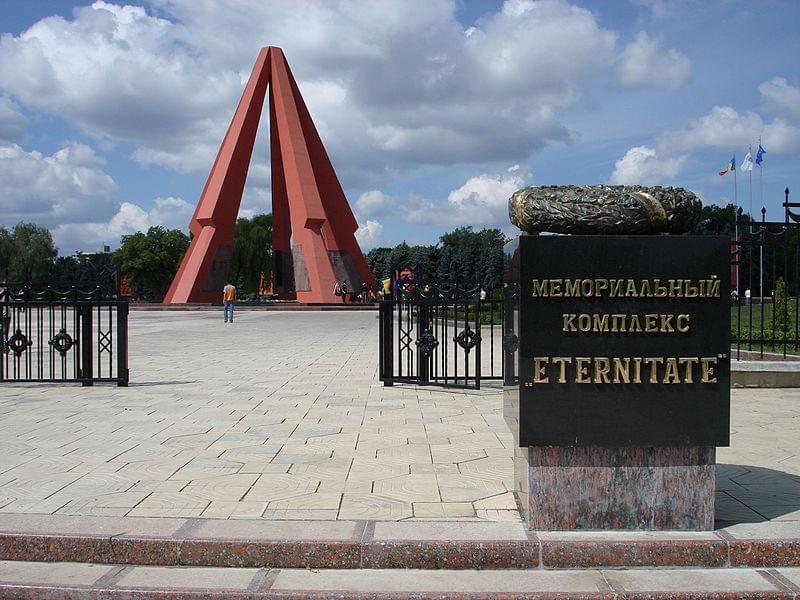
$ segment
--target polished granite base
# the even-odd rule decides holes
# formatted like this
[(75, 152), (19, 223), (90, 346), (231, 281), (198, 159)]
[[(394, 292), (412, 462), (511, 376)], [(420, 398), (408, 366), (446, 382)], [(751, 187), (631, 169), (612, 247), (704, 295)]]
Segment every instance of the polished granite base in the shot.
[(530, 530), (712, 530), (714, 525), (715, 447), (641, 448), (600, 448), (532, 447), (517, 451), (516, 485), (524, 518)]

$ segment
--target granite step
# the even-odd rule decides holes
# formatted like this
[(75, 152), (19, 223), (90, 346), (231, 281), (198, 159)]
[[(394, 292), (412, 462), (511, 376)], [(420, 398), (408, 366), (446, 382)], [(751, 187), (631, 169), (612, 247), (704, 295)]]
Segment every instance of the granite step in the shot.
[(685, 567), (722, 569), (732, 567), (772, 568), (800, 566), (800, 521), (780, 521), (740, 524), (709, 532), (527, 532), (521, 523), (436, 521), (383, 522), (367, 521), (292, 521), (60, 516), (56, 515), (0, 514), (0, 560), (101, 563), (129, 565), (343, 569), (529, 569), (666, 568)]
[(96, 599), (259, 598), (294, 599), (371, 598), (456, 599), (510, 599), (572, 597), (595, 598), (797, 598), (800, 593), (800, 568), (762, 569), (741, 569), (603, 570), (598, 569), (549, 571), (541, 569), (496, 571), (367, 569), (345, 570), (132, 566), (83, 563), (55, 563), (0, 561), (0, 598)]

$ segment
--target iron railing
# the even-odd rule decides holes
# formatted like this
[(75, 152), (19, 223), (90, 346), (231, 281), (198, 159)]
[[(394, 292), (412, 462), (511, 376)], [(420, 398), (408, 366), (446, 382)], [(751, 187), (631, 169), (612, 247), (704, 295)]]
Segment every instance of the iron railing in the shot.
[(0, 283), (0, 382), (78, 382), (88, 387), (96, 383), (115, 383), (119, 386), (127, 386), (129, 381), (128, 358), (128, 302), (104, 297), (102, 287), (82, 288), (75, 286), (57, 290), (50, 286), (35, 286)]
[(482, 381), (503, 379), (502, 327), (503, 305), (498, 293), (482, 293), (480, 287), (446, 282), (405, 282), (398, 287), (395, 297), (380, 302), (379, 311), (379, 368), (380, 378), (386, 386), (403, 383), (479, 389)]
[(789, 203), (787, 189), (784, 203), (785, 217), (783, 222), (767, 222), (765, 208), (761, 209), (761, 220), (739, 224), (732, 245), (731, 270), (731, 343), (735, 358), (770, 358), (776, 355), (783, 358), (798, 354), (800, 347), (800, 231), (800, 215), (790, 209), (800, 207), (800, 203)]

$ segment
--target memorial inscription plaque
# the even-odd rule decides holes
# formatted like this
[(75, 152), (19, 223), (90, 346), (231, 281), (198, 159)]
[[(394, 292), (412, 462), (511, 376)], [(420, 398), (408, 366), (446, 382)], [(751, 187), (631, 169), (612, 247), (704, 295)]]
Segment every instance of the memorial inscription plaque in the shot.
[(730, 351), (729, 346), (729, 239), (708, 236), (522, 236), (519, 240), (519, 445), (571, 447), (646, 447), (729, 446)]

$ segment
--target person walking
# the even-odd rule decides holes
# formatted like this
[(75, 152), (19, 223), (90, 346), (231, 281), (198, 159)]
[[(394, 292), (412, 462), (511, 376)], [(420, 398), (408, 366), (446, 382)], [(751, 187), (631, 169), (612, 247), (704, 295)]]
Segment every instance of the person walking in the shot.
[(234, 317), (234, 306), (236, 299), (236, 287), (228, 280), (226, 284), (223, 288), (224, 322), (227, 323), (233, 323)]

